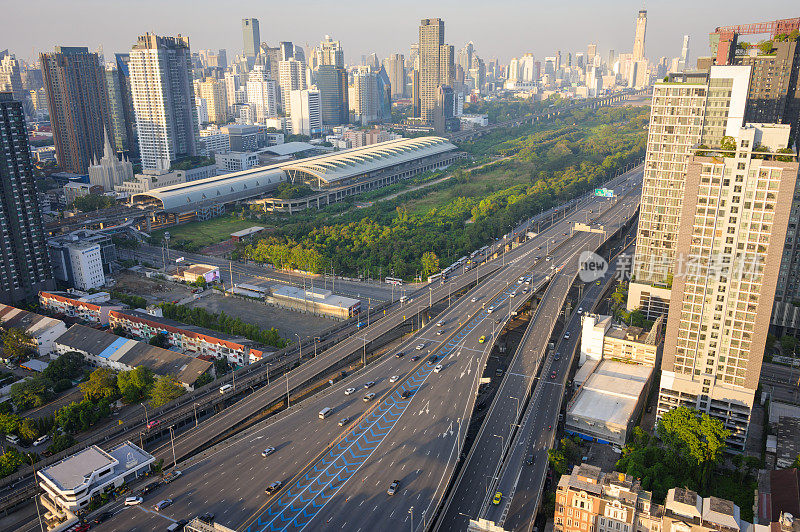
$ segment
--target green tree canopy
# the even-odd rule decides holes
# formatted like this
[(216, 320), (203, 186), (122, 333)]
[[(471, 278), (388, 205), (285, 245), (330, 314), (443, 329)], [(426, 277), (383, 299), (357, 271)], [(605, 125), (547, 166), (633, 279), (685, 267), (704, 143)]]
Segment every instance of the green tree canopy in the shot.
[(10, 399), (17, 409), (26, 409), (39, 407), (47, 403), (52, 397), (52, 382), (47, 378), (40, 376), (36, 376), (11, 385), (10, 393)]
[(186, 393), (186, 389), (178, 383), (171, 377), (162, 375), (158, 377), (152, 390), (150, 404), (154, 407), (162, 406)]
[(430, 251), (426, 251), (423, 255), (421, 260), (423, 272), (424, 277), (434, 274), (440, 271), (439, 260), (438, 256), (434, 252)]
[(82, 375), (85, 361), (83, 355), (77, 352), (68, 352), (61, 355), (57, 358), (49, 363), (48, 367), (43, 370), (42, 375), (54, 382), (64, 379), (74, 379)]
[(16, 328), (10, 328), (1, 333), (3, 350), (6, 358), (14, 360), (22, 360), (27, 358), (32, 351), (32, 339), (22, 329)]
[(155, 346), (160, 347), (166, 349), (169, 347), (168, 337), (164, 333), (160, 332), (150, 337), (149, 344)]
[(80, 387), (85, 399), (92, 401), (97, 401), (101, 399), (115, 400), (119, 395), (119, 390), (117, 386), (117, 380), (116, 375), (110, 368), (98, 368), (91, 373), (88, 381), (81, 383)]
[(134, 403), (140, 401), (148, 396), (154, 385), (154, 376), (150, 369), (143, 366), (139, 366), (132, 370), (120, 372), (117, 376), (117, 385), (123, 400), (127, 403)]

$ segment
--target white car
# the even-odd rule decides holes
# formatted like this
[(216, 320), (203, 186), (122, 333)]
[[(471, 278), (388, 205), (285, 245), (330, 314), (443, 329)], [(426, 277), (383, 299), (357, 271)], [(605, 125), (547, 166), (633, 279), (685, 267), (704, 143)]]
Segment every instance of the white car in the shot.
[(346, 394), (344, 395), (349, 395), (353, 394), (356, 390), (355, 388), (351, 387), (349, 388), (347, 388), (344, 393)]
[(442, 364), (438, 364), (434, 369), (434, 372), (437, 373), (441, 372), (443, 368)]
[(392, 383), (393, 383), (399, 380), (399, 375), (394, 375), (390, 377), (389, 382)]
[(491, 306), (487, 309), (487, 313), (491, 314), (494, 310), (495, 308), (494, 306)]
[(568, 332), (567, 331), (564, 335), (564, 339), (569, 339), (570, 337), (570, 333)]
[(363, 401), (366, 402), (368, 402), (375, 398), (376, 394), (372, 392), (370, 392), (363, 397)]
[(512, 298), (516, 297), (516, 290), (514, 293), (513, 291), (510, 295), (511, 299)]
[(415, 348), (416, 350), (420, 350), (424, 349), (425, 345), (424, 343), (419, 343)]
[(473, 303), (477, 301), (477, 298), (476, 297), (472, 297), (471, 299), (471, 303), (472, 301)]
[(437, 322), (437, 326), (440, 327), (442, 327), (444, 324), (445, 323), (444, 320), (441, 320)]
[(143, 498), (138, 496), (132, 496), (130, 497), (126, 497), (124, 504), (126, 506), (132, 506), (141, 504), (143, 502)]
[(265, 458), (270, 455), (274, 453), (277, 450), (273, 447), (269, 447), (262, 451), (261, 455)]

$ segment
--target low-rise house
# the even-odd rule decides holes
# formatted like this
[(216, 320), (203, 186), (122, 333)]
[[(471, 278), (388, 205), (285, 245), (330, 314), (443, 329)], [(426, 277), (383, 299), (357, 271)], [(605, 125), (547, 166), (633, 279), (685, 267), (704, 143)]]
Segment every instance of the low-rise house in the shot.
[(39, 356), (50, 355), (54, 353), (54, 340), (64, 333), (68, 329), (63, 321), (20, 309), (0, 303), (0, 326), (6, 329), (19, 329), (29, 336)]
[(111, 310), (122, 309), (121, 305), (105, 305), (109, 300), (108, 293), (86, 294), (78, 292), (43, 292), (39, 292), (39, 302), (41, 307), (53, 313), (60, 314), (87, 322), (102, 325), (108, 325), (108, 315)]

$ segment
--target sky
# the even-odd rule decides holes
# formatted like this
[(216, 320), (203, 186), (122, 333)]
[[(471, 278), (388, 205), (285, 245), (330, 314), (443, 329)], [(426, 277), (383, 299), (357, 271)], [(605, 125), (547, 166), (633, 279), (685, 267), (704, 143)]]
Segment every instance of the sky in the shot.
[(708, 53), (708, 35), (715, 27), (800, 16), (797, 0), (744, 1), (740, 0), (652, 0), (648, 2), (621, 0), (409, 0), (403, 1), (325, 0), (0, 0), (0, 45), (25, 60), (35, 59), (40, 51), (51, 51), (55, 45), (86, 46), (95, 51), (101, 44), (105, 54), (129, 51), (137, 36), (149, 31), (164, 35), (188, 34), (192, 50), (226, 48), (230, 59), (242, 51), (241, 18), (254, 17), (260, 20), (261, 40), (274, 46), (279, 40), (314, 46), (327, 34), (343, 43), (346, 64), (359, 64), (362, 55), (376, 52), (381, 59), (391, 53), (409, 54), (409, 45), (417, 41), (419, 19), (440, 17), (445, 20), (445, 41), (458, 49), (471, 39), (478, 54), (486, 61), (497, 59), (506, 64), (509, 59), (530, 51), (538, 58), (555, 54), (555, 50), (585, 52), (587, 43), (594, 42), (604, 58), (612, 48), (618, 54), (632, 51), (636, 15), (644, 5), (648, 12), (646, 55), (652, 60), (680, 55), (683, 34), (690, 34), (690, 62)]

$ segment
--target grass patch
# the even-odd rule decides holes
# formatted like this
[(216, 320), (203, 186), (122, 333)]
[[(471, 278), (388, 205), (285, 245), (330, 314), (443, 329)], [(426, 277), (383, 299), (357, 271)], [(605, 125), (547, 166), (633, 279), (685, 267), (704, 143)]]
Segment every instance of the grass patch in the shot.
[(251, 220), (241, 219), (235, 215), (225, 215), (208, 220), (192, 222), (168, 228), (154, 232), (151, 237), (153, 241), (162, 242), (165, 231), (170, 233), (170, 246), (176, 248), (197, 249), (229, 239), (231, 233), (260, 224)]

